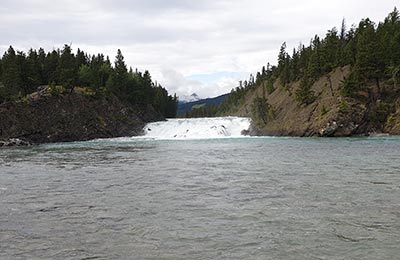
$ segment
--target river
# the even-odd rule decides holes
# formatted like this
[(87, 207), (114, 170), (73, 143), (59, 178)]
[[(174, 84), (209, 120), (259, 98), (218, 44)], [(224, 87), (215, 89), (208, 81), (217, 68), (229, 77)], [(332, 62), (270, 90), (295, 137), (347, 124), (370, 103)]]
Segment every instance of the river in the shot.
[[(147, 136), (140, 138), (122, 138), (84, 142), (50, 144), (21, 148), (0, 149), (0, 259), (8, 260), (31, 259), (210, 259), (399, 259), (400, 248), (400, 137), (372, 138), (304, 138), (240, 137), (240, 131), (245, 119), (225, 119), (237, 122), (236, 126), (220, 121), (203, 129), (214, 129), (200, 138), (184, 135), (195, 131), (183, 121), (176, 121), (171, 127), (177, 131), (159, 131), (157, 123), (146, 127)], [(169, 134), (157, 139), (156, 131)]]

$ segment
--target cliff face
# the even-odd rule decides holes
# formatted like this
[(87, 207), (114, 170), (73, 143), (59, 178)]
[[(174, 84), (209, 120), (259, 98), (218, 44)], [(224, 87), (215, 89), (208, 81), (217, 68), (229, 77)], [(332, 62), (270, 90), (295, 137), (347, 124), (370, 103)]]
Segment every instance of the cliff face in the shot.
[[(275, 91), (268, 95), (263, 83), (254, 90), (248, 92), (245, 98), (245, 102), (230, 113), (235, 115), (252, 117), (258, 130), (257, 134), (262, 135), (285, 136), (349, 136), (385, 133), (396, 135), (400, 134), (400, 100), (390, 86), (382, 85), (378, 88), (373, 84), (367, 87), (368, 91), (360, 92), (357, 98), (344, 97), (340, 92), (341, 81), (345, 79), (350, 73), (350, 67), (338, 68), (322, 77), (311, 86), (316, 98), (315, 101), (307, 105), (300, 105), (295, 98), (295, 92), (299, 86), (299, 82), (292, 83), (285, 88), (276, 81), (274, 85)], [(262, 121), (254, 111), (255, 99), (263, 96), (268, 108), (268, 117)]]
[(18, 138), (33, 143), (61, 142), (70, 141), (82, 141), (97, 138), (106, 138), (124, 136), (131, 136), (140, 135), (145, 124), (150, 121), (163, 120), (162, 116), (154, 111), (150, 105), (146, 110), (124, 105), (115, 97), (96, 99), (78, 94), (74, 93), (55, 97), (57, 96), (49, 96), (33, 101), (28, 102), (6, 103), (0, 105), (0, 139), (6, 140), (12, 138)]

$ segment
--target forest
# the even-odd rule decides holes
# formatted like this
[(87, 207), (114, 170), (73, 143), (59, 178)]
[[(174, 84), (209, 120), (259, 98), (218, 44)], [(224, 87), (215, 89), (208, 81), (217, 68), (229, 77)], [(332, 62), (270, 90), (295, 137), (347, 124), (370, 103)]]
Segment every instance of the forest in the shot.
[[(361, 20), (357, 26), (353, 25), (348, 29), (343, 18), (340, 30), (335, 27), (327, 31), (325, 38), (320, 38), (317, 34), (312, 38), (308, 46), (301, 44), (290, 53), (287, 49), (286, 42), (281, 45), (278, 57), (278, 64), (273, 66), (269, 63), (258, 72), (247, 80), (239, 82), (239, 86), (232, 90), (227, 101), (220, 105), (218, 109), (214, 107), (200, 111), (193, 111), (187, 116), (210, 116), (221, 115), (230, 111), (242, 103), (247, 93), (262, 84), (263, 90), (270, 94), (274, 91), (276, 86), (284, 87), (293, 96), (299, 105), (307, 105), (314, 102), (316, 95), (311, 88), (315, 81), (338, 67), (351, 66), (351, 74), (341, 83), (341, 95), (345, 97), (358, 98), (360, 91), (366, 90), (372, 83), (382, 92), (382, 85), (390, 85), (395, 94), (400, 91), (400, 17), (398, 9), (394, 9), (382, 22), (377, 24), (367, 18)], [(293, 92), (290, 87), (292, 82), (300, 82), (300, 87)]]
[(112, 95), (116, 96), (123, 103), (139, 107), (150, 105), (165, 117), (175, 117), (178, 99), (176, 95), (172, 96), (168, 94), (167, 90), (153, 81), (150, 74), (147, 70), (143, 73), (136, 69), (128, 68), (124, 60), (122, 52), (118, 49), (113, 66), (109, 58), (102, 54), (90, 55), (79, 49), (74, 54), (70, 45), (64, 45), (63, 49), (57, 49), (46, 53), (44, 49), (35, 50), (31, 49), (26, 53), (16, 50), (11, 45), (0, 59), (0, 102), (25, 100), (26, 96), (40, 90), (46, 89), (49, 95), (62, 95), (79, 91), (84, 94), (96, 98), (103, 98)]

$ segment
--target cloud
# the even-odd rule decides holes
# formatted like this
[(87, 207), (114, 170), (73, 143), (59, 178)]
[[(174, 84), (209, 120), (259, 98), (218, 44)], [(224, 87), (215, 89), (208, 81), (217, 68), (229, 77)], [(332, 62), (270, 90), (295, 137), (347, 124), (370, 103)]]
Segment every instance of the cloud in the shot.
[(198, 92), (203, 86), (203, 85), (200, 81), (187, 79), (187, 78), (177, 71), (172, 69), (165, 68), (161, 70), (161, 77), (163, 84), (168, 86), (169, 91), (176, 93), (181, 96), (186, 95), (190, 95), (191, 93)]
[(238, 86), (238, 81), (245, 76), (239, 72), (223, 72), (208, 74), (194, 75), (187, 77), (175, 70), (171, 69), (164, 68), (161, 72), (161, 76), (159, 78), (169, 86), (169, 90), (173, 93), (178, 93), (178, 96), (182, 97), (189, 96), (194, 92), (202, 98), (214, 97), (230, 92), (233, 88)]
[(268, 62), (275, 63), (280, 45), (286, 40), (289, 52), (301, 42), (308, 44), (310, 39), (316, 34), (323, 35), (334, 26), (339, 26), (344, 16), (348, 25), (359, 22), (360, 18), (369, 17), (375, 21), (381, 20), (396, 6), (398, 0), (381, 1), (378, 6), (375, 2), (358, 0), (351, 1), (339, 0), (332, 2), (314, 0), (300, 1), (291, 0), (279, 1), (249, 0), (204, 0), (200, 1), (184, 0), (62, 0), (58, 1), (44, 0), (2, 0), (0, 7), (0, 52), (4, 52), (10, 45), (22, 50), (43, 47), (47, 50), (62, 48), (63, 44), (72, 42), (75, 49), (80, 48), (92, 54), (102, 52), (113, 60), (117, 49), (121, 49), (128, 64), (141, 70), (149, 69), (156, 80), (169, 90), (181, 94), (193, 92), (210, 96), (235, 87), (238, 79), (234, 76), (221, 75), (214, 83), (206, 82), (204, 77), (193, 81), (190, 76), (201, 74), (210, 75), (226, 71), (244, 75), (253, 74)]

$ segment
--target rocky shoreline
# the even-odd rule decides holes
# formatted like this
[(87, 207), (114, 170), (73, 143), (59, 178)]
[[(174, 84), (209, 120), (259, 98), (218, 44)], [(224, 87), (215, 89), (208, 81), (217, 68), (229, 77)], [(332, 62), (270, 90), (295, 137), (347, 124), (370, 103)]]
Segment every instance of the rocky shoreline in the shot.
[(32, 144), (26, 141), (16, 138), (11, 138), (7, 140), (0, 140), (0, 147), (5, 147), (22, 146), (31, 146)]

